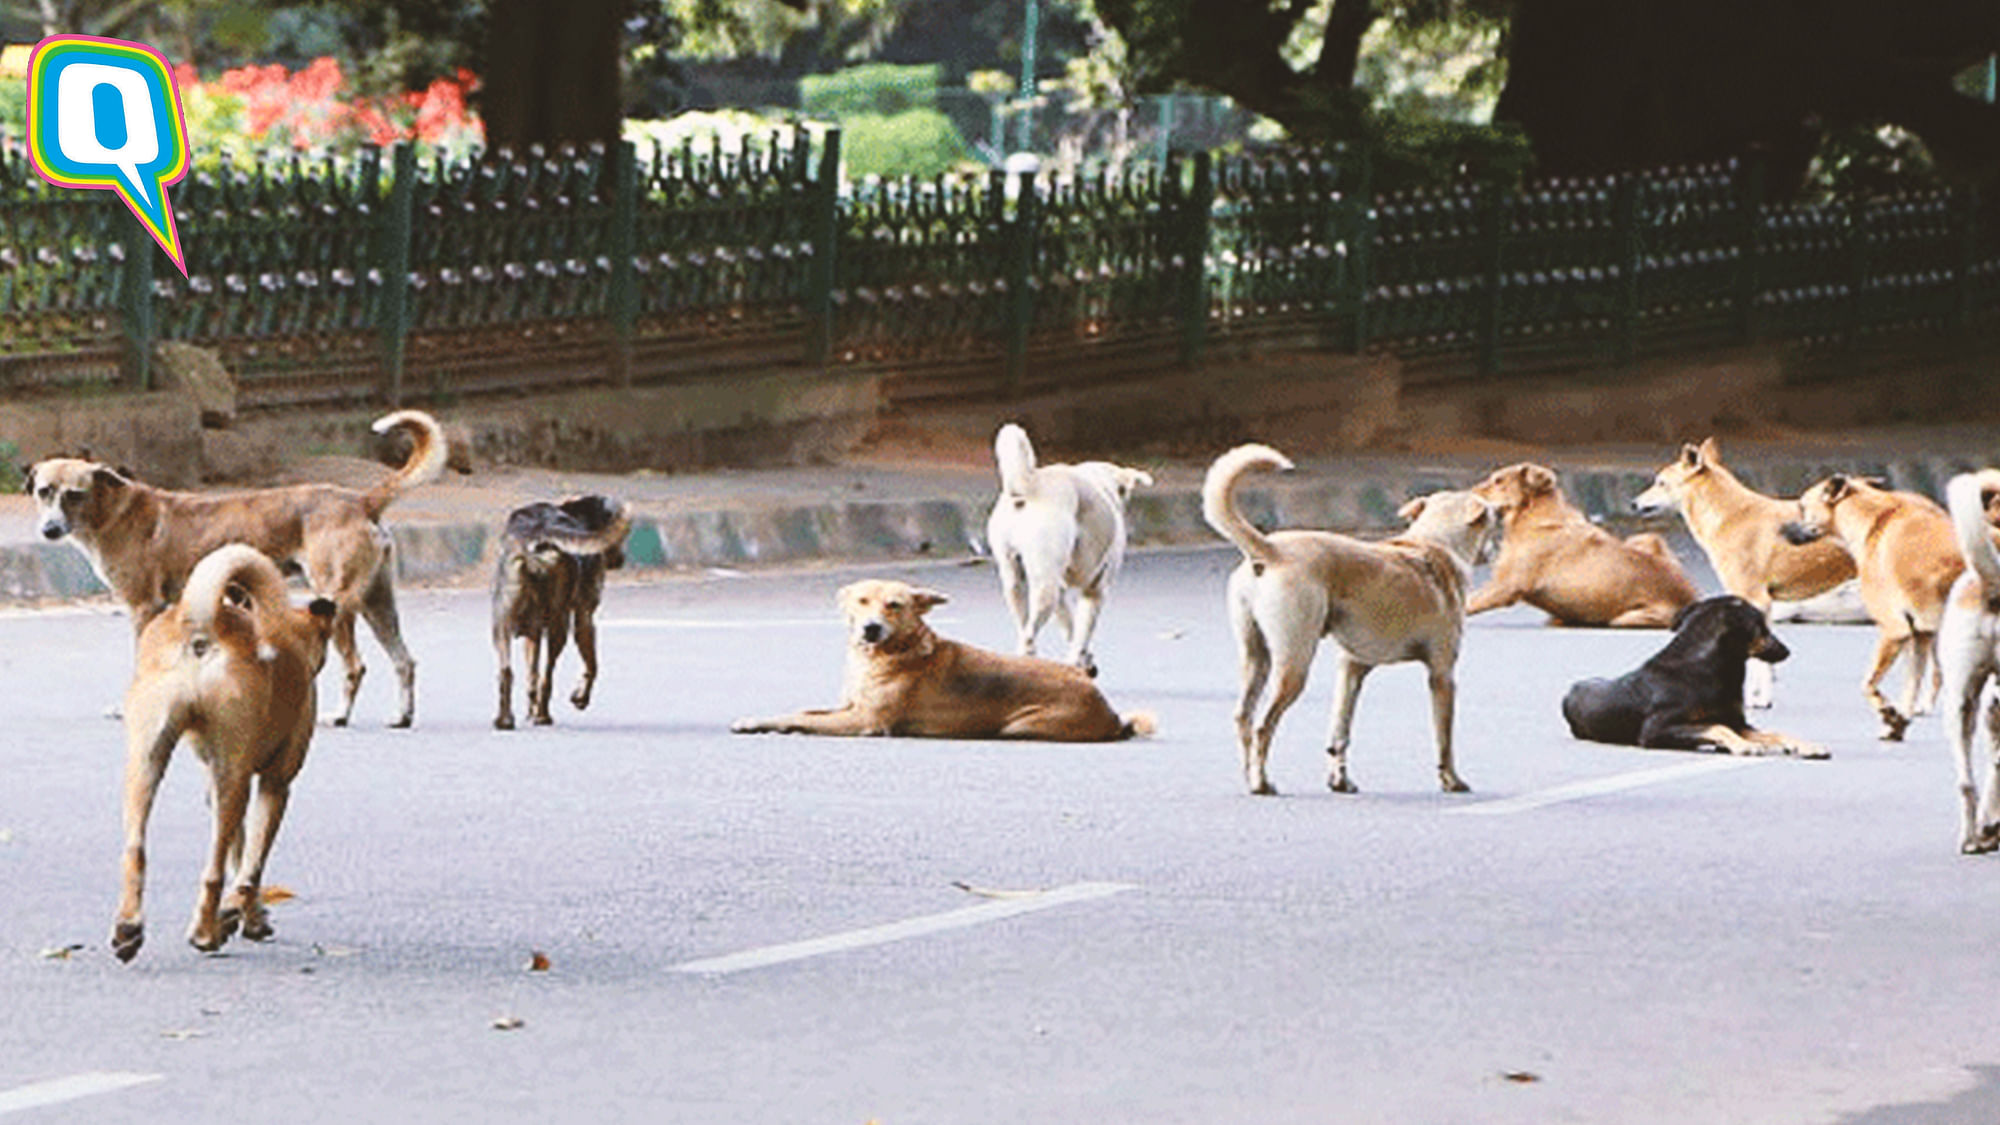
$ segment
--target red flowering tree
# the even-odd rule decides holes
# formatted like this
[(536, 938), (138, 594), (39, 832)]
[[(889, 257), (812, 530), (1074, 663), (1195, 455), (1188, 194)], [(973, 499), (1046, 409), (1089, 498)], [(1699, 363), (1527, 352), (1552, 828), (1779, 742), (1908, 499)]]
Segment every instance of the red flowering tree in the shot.
[(349, 147), (365, 143), (388, 144), (403, 140), (458, 149), (482, 143), (481, 121), (468, 110), (468, 95), (478, 84), (471, 72), (462, 70), (454, 77), (434, 79), (426, 89), (387, 97), (367, 97), (347, 92), (347, 79), (336, 59), (324, 56), (294, 73), (277, 64), (229, 69), (210, 81), (201, 79), (191, 67), (181, 66), (179, 76), (189, 119), (190, 140), (197, 152), (239, 142), (248, 146)]

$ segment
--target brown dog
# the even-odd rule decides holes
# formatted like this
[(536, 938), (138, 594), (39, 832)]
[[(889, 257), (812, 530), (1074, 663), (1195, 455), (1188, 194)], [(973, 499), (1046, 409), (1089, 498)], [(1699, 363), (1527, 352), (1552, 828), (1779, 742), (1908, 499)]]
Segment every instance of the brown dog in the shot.
[[(217, 950), (240, 926), (245, 937), (262, 941), (273, 933), (259, 895), (263, 870), (287, 804), (290, 784), (304, 762), (316, 721), (315, 677), (322, 665), (337, 610), (331, 600), (315, 599), (308, 608), (292, 607), (282, 575), (270, 560), (250, 547), (234, 543), (210, 553), (194, 567), (178, 604), (155, 616), (140, 635), (136, 675), (123, 701), (128, 753), (125, 772), (123, 890), (111, 941), (116, 956), (129, 962), (142, 946), (146, 827), (158, 786), (176, 745), (185, 737), (209, 771), (215, 832), (187, 940), (200, 951)], [(256, 783), (256, 814), (245, 824), (253, 777)]]
[(397, 669), (401, 705), (392, 726), (407, 727), (413, 722), (415, 665), (402, 640), (394, 595), (390, 537), (378, 522), (385, 508), (405, 489), (437, 479), (447, 465), (447, 443), (437, 421), (423, 411), (403, 410), (377, 420), (374, 431), (408, 430), (413, 454), (399, 471), (366, 492), (324, 483), (225, 493), (199, 494), (153, 488), (103, 463), (73, 458), (48, 458), (25, 470), (26, 490), (36, 498), (41, 534), (50, 541), (69, 537), (85, 554), (102, 580), (128, 606), (137, 634), (176, 601), (191, 569), (209, 552), (227, 543), (247, 543), (281, 564), (300, 565), (313, 591), (332, 599), (338, 608), (333, 640), (347, 669), (343, 705), (333, 724), (347, 723), (365, 670), (355, 639), (355, 616), (365, 617)]
[(1662, 538), (1646, 532), (1621, 540), (1596, 525), (1562, 495), (1555, 471), (1537, 464), (1522, 463), (1495, 471), (1470, 491), (1494, 505), (1503, 515), (1505, 532), (1487, 584), (1472, 594), (1467, 604), (1468, 616), (1525, 601), (1563, 625), (1668, 628), (1680, 610), (1697, 600), (1699, 594)]
[[(1928, 712), (1937, 695), (1939, 679), (1933, 676), (1928, 699), (1920, 697), (1951, 588), (1965, 567), (1949, 514), (1929, 498), (1913, 493), (1889, 491), (1862, 479), (1837, 474), (1812, 486), (1799, 498), (1797, 520), (1783, 526), (1786, 540), (1801, 545), (1826, 536), (1838, 540), (1857, 562), (1862, 600), (1879, 631), (1876, 654), (1863, 684), (1863, 693), (1882, 720), (1881, 739), (1900, 741), (1913, 715)], [(1910, 681), (1900, 713), (1877, 687), (1897, 658), (1906, 651), (1910, 657)]]
[(1082, 669), (1041, 659), (997, 654), (937, 636), (922, 618), (930, 609), (947, 601), (943, 594), (891, 580), (865, 580), (841, 588), (837, 597), (848, 626), (848, 649), (841, 707), (733, 723), (731, 731), (984, 739), (1007, 738), (1059, 741), (1114, 741), (1152, 733), (1153, 720), (1142, 713), (1121, 720)]
[(630, 520), (624, 505), (601, 495), (571, 497), (559, 503), (535, 502), (515, 509), (508, 518), (492, 591), (492, 635), (498, 662), (498, 707), (494, 727), (513, 730), (511, 649), (514, 637), (523, 639), (528, 720), (538, 725), (551, 724), (550, 703), (555, 665), (573, 629), (584, 670), (570, 700), (579, 711), (588, 707), (598, 670), (594, 614), (600, 604), (607, 571), (623, 565), (623, 546), (630, 533)]

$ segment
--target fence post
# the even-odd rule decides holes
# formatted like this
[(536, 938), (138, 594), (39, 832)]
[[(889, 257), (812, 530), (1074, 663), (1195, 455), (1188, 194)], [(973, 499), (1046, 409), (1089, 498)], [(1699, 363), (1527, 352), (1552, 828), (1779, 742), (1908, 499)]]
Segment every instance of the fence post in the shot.
[(1614, 199), (1614, 231), (1619, 278), (1617, 294), (1617, 363), (1628, 366), (1636, 361), (1638, 348), (1638, 329), (1640, 298), (1639, 272), (1642, 258), (1638, 216), (1639, 183), (1637, 174), (1626, 174), (1618, 178)]
[(1495, 179), (1483, 185), (1480, 269), (1483, 282), (1477, 329), (1477, 356), (1478, 374), (1490, 377), (1499, 370), (1499, 341), (1501, 322), (1501, 291), (1504, 253), (1505, 229), (1508, 220), (1504, 185)]
[(613, 333), (613, 371), (617, 386), (628, 389), (633, 383), (634, 342), (639, 301), (635, 263), (637, 240), (636, 224), (640, 188), (635, 144), (627, 139), (610, 150), (614, 162), (612, 223), (610, 243), (610, 311)]
[(1957, 235), (1959, 246), (1959, 259), (1956, 267), (1954, 300), (1950, 316), (1950, 327), (1959, 334), (1967, 333), (1973, 323), (1976, 299), (1974, 275), (1978, 260), (1978, 223), (1979, 199), (1976, 187), (1968, 186), (1961, 189), (1961, 201)]
[(1009, 401), (1020, 398), (1025, 378), (1026, 354), (1034, 313), (1034, 271), (1040, 212), (1036, 172), (1013, 172), (1010, 179), (1015, 187), (1015, 204), (1008, 230), (1007, 279), (1009, 296), (1004, 393)]
[(123, 374), (128, 387), (142, 391), (154, 390), (152, 357), (156, 328), (153, 287), (156, 247), (149, 231), (123, 207), (118, 207), (126, 223), (126, 233), (122, 241), (126, 250), (120, 281), (124, 333), (128, 345)]
[(833, 295), (838, 275), (839, 201), (841, 134), (838, 128), (825, 129), (822, 151), (812, 192), (812, 258), (807, 275), (803, 306), (808, 325), (806, 363), (824, 373), (831, 364), (835, 331)]
[[(1194, 368), (1200, 365), (1205, 344), (1209, 300), (1206, 258), (1211, 235), (1210, 228), (1215, 193), (1211, 152), (1204, 150), (1193, 155), (1191, 178), (1183, 198), (1180, 289), (1181, 342), (1179, 360), (1183, 367)], [(1174, 171), (1178, 183), (1177, 167)]]
[(1366, 146), (1358, 150), (1355, 157), (1360, 169), (1350, 198), (1342, 216), (1346, 249), (1346, 272), (1343, 301), (1349, 312), (1346, 351), (1352, 354), (1361, 354), (1369, 341), (1368, 296), (1371, 288), (1372, 250), (1375, 230), (1372, 191), (1372, 162)]
[(1736, 301), (1742, 339), (1751, 343), (1760, 336), (1761, 326), (1758, 321), (1757, 304), (1761, 289), (1761, 240), (1763, 225), (1762, 215), (1765, 199), (1765, 163), (1762, 151), (1752, 151), (1741, 164), (1742, 176), (1739, 195), (1739, 246)]
[(377, 257), (381, 279), (377, 319), (387, 404), (394, 409), (403, 406), (405, 355), (410, 322), (408, 280), (416, 164), (416, 155), (409, 143), (397, 143), (392, 154), (393, 180), (384, 214)]
[(1870, 323), (1869, 317), (1871, 305), (1867, 295), (1871, 265), (1868, 238), (1870, 223), (1866, 202), (1855, 201), (1849, 205), (1849, 265), (1847, 313), (1844, 319), (1847, 329), (1846, 342), (1850, 347), (1857, 343)]

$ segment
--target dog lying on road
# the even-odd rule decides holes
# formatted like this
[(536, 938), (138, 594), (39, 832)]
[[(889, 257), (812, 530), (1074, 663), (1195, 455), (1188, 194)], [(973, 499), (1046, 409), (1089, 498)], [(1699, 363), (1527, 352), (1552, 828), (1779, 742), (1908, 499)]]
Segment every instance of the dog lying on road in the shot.
[[(1002, 489), (989, 518), (987, 532), (1006, 602), (1015, 622), (1020, 655), (1035, 656), (1036, 637), (1053, 612), (1069, 641), (1066, 661), (1095, 676), (1096, 668), (1090, 645), (1105, 596), (1122, 563), (1127, 544), (1125, 505), (1135, 488), (1154, 483), (1147, 472), (1100, 461), (1038, 466), (1027, 433), (1011, 422), (997, 432), (994, 449)], [(1074, 611), (1070, 605), (1071, 590), (1077, 595)]]
[[(1996, 550), (1989, 524), (2000, 503), (2000, 471), (1990, 470), (1957, 476), (1947, 485), (1947, 504), (1959, 548), (1968, 567), (1952, 588), (1937, 635), (1938, 662), (1943, 677), (1942, 714), (1956, 764), (1962, 804), (1960, 851), (1968, 855), (2000, 850), (2000, 703), (1986, 706), (1988, 756), (1985, 771), (1975, 771), (1973, 755), (1981, 699), (1988, 682), (2000, 677), (2000, 550)], [(1984, 797), (1980, 796), (1980, 772), (1984, 772)]]
[(1656, 749), (1718, 749), (1737, 755), (1789, 754), (1809, 758), (1828, 757), (1825, 748), (1788, 736), (1752, 729), (1742, 709), (1745, 666), (1750, 659), (1772, 662), (1785, 660), (1790, 651), (1771, 633), (1765, 613), (1741, 597), (1726, 595), (1695, 602), (1677, 617), (1670, 642), (1637, 669), (1615, 679), (1591, 679), (1574, 684), (1562, 701), (1562, 712), (1575, 738)]
[[(1812, 486), (1799, 498), (1797, 519), (1783, 526), (1786, 540), (1802, 545), (1823, 537), (1838, 540), (1858, 564), (1861, 597), (1879, 631), (1876, 653), (1861, 690), (1882, 721), (1881, 740), (1900, 741), (1912, 717), (1929, 711), (1938, 693), (1940, 678), (1933, 674), (1928, 695), (1923, 692), (1945, 603), (1966, 562), (1957, 547), (1951, 517), (1929, 498), (1913, 493), (1888, 491), (1862, 479), (1837, 474)], [(1910, 680), (1900, 712), (1878, 689), (1896, 657), (1907, 652), (1910, 658)]]
[[(215, 951), (240, 927), (245, 937), (262, 942), (273, 934), (260, 898), (263, 870), (287, 804), (291, 782), (301, 768), (315, 728), (316, 680), (334, 626), (336, 606), (320, 597), (304, 609), (291, 605), (283, 577), (269, 558), (237, 543), (217, 549), (194, 566), (179, 604), (152, 618), (139, 639), (137, 672), (123, 702), (128, 751), (125, 771), (123, 889), (111, 941), (116, 957), (129, 962), (142, 946), (146, 827), (159, 783), (177, 743), (186, 737), (210, 773), (214, 833), (188, 940), (197, 950)], [(253, 777), (257, 789), (255, 813), (246, 821)]]
[(1487, 584), (1472, 594), (1467, 605), (1468, 616), (1525, 601), (1563, 625), (1665, 628), (1680, 610), (1699, 598), (1696, 589), (1660, 536), (1644, 532), (1621, 540), (1594, 524), (1562, 495), (1555, 472), (1541, 465), (1522, 463), (1495, 471), (1471, 490), (1495, 506), (1504, 517), (1505, 533)]
[(333, 641), (347, 669), (342, 707), (333, 724), (347, 723), (365, 670), (355, 638), (355, 616), (365, 617), (396, 667), (401, 697), (393, 727), (407, 727), (413, 722), (415, 665), (402, 640), (394, 595), (391, 539), (378, 522), (387, 506), (408, 488), (438, 479), (447, 464), (446, 442), (437, 420), (422, 411), (402, 410), (375, 421), (374, 431), (408, 430), (413, 442), (412, 456), (396, 473), (365, 492), (323, 483), (205, 495), (154, 488), (102, 463), (74, 458), (47, 458), (24, 471), (26, 489), (36, 500), (41, 533), (50, 541), (68, 537), (82, 550), (104, 582), (129, 609), (137, 635), (180, 597), (182, 586), (198, 561), (219, 546), (240, 541), (281, 563), (301, 566), (312, 589), (338, 606)]
[(737, 721), (731, 728), (736, 733), (801, 733), (850, 736), (877, 735), (971, 739), (1028, 739), (1058, 741), (1113, 741), (1153, 733), (1154, 721), (1143, 713), (1120, 719), (1082, 670), (1048, 661), (993, 653), (937, 636), (922, 618), (930, 609), (946, 601), (945, 595), (897, 581), (867, 580), (845, 586), (837, 596), (848, 627), (848, 649), (841, 705), (835, 709), (803, 711), (775, 718)]
[[(1440, 492), (1410, 502), (1400, 514), (1412, 524), (1401, 536), (1377, 544), (1323, 531), (1291, 530), (1264, 534), (1243, 517), (1234, 500), (1241, 478), (1250, 471), (1292, 468), (1292, 462), (1269, 446), (1251, 444), (1227, 452), (1209, 468), (1203, 487), (1203, 512), (1209, 525), (1239, 548), (1245, 558), (1229, 579), (1227, 601), (1240, 655), (1243, 685), (1235, 716), (1246, 783), (1252, 794), (1274, 794), (1265, 765), (1278, 721), (1302, 691), (1321, 636), (1332, 636), (1340, 649), (1339, 677), (1331, 738), (1329, 788), (1337, 792), (1355, 791), (1347, 770), (1347, 752), (1356, 699), (1364, 678), (1376, 665), (1415, 660), (1427, 665), (1441, 787), (1450, 793), (1468, 790), (1455, 771), (1452, 735), (1455, 694), (1454, 671), (1464, 625), (1466, 588), (1472, 568), (1483, 560), (1498, 529), (1499, 516), (1486, 501), (1469, 492)], [(1260, 718), (1253, 724), (1255, 708), (1274, 669), (1278, 678)]]
[(630, 519), (623, 504), (600, 495), (571, 497), (559, 503), (537, 502), (516, 508), (508, 517), (492, 588), (492, 634), (498, 665), (498, 707), (494, 727), (513, 730), (511, 649), (514, 638), (522, 638), (527, 678), (526, 705), (529, 722), (539, 725), (551, 724), (550, 703), (555, 666), (573, 629), (584, 672), (569, 700), (579, 711), (589, 706), (598, 668), (594, 614), (601, 600), (606, 573), (623, 565), (623, 546), (630, 533)]

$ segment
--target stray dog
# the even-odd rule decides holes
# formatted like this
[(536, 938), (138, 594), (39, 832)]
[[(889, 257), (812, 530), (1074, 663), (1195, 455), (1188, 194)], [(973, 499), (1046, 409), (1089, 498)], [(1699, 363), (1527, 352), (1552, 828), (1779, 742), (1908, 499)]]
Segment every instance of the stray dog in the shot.
[[(1913, 716), (1928, 712), (1938, 696), (1940, 677), (1933, 675), (1927, 697), (1922, 691), (1951, 587), (1967, 565), (1956, 543), (1951, 517), (1931, 499), (1914, 493), (1888, 491), (1862, 479), (1837, 474), (1810, 487), (1798, 500), (1798, 519), (1783, 526), (1787, 541), (1801, 545), (1825, 536), (1839, 541), (1858, 564), (1861, 597), (1879, 632), (1876, 653), (1861, 690), (1882, 721), (1880, 739), (1899, 742)], [(1896, 659), (1906, 651), (1910, 657), (1910, 680), (1900, 712), (1882, 695), (1878, 686)]]
[(413, 722), (415, 665), (402, 640), (394, 595), (390, 537), (378, 522), (384, 510), (405, 489), (437, 479), (447, 464), (446, 440), (436, 420), (422, 411), (402, 410), (375, 421), (374, 431), (408, 430), (414, 443), (411, 457), (398, 472), (365, 492), (324, 483), (235, 492), (198, 494), (154, 488), (100, 462), (69, 458), (46, 459), (24, 470), (27, 491), (35, 497), (42, 536), (52, 541), (68, 537), (82, 550), (101, 579), (128, 606), (137, 635), (180, 597), (182, 586), (198, 561), (215, 548), (235, 541), (248, 544), (282, 565), (300, 566), (314, 592), (330, 598), (338, 608), (333, 640), (346, 668), (343, 705), (333, 725), (347, 724), (365, 671), (355, 639), (355, 616), (364, 616), (396, 667), (402, 699), (393, 727), (408, 727)]
[(1494, 472), (1471, 490), (1495, 506), (1504, 518), (1505, 533), (1487, 585), (1471, 594), (1466, 611), (1471, 615), (1525, 601), (1564, 625), (1663, 628), (1700, 596), (1663, 539), (1647, 532), (1621, 540), (1594, 524), (1561, 494), (1554, 470), (1525, 462)]
[[(1774, 600), (1798, 601), (1818, 596), (1856, 577), (1854, 561), (1836, 540), (1801, 545), (1790, 544), (1780, 533), (1781, 526), (1797, 516), (1796, 504), (1761, 494), (1743, 484), (1721, 461), (1713, 437), (1698, 445), (1684, 445), (1678, 458), (1658, 471), (1654, 483), (1632, 501), (1636, 514), (1654, 517), (1678, 508), (1693, 538), (1702, 548), (1725, 591), (1745, 599), (1770, 614)], [(1771, 664), (1761, 661), (1748, 666), (1751, 679), (1745, 690), (1746, 704), (1757, 709), (1771, 707), (1774, 676)]]
[(492, 589), (492, 636), (498, 663), (498, 710), (493, 725), (498, 729), (513, 730), (511, 649), (513, 638), (522, 637), (527, 678), (526, 697), (528, 721), (538, 725), (551, 724), (550, 702), (555, 666), (573, 629), (584, 669), (570, 700), (579, 711), (588, 707), (597, 673), (594, 614), (602, 598), (606, 572), (623, 566), (623, 546), (630, 533), (630, 519), (623, 504), (602, 496), (586, 494), (555, 503), (535, 502), (515, 509), (508, 517)]
[(1947, 486), (1947, 503), (1957, 541), (1968, 568), (1953, 587), (1937, 633), (1938, 661), (1943, 677), (1942, 713), (1957, 767), (1962, 806), (1960, 851), (1966, 855), (2000, 850), (2000, 702), (1988, 702), (1985, 717), (1989, 744), (1983, 803), (1972, 760), (1977, 716), (1986, 684), (2000, 676), (2000, 551), (1996, 550), (1988, 523), (2000, 507), (2000, 471), (1990, 470), (1956, 476)]
[[(178, 604), (155, 616), (139, 637), (137, 670), (123, 705), (128, 751), (125, 773), (123, 890), (110, 943), (118, 959), (129, 962), (142, 947), (146, 827), (159, 783), (175, 748), (185, 736), (209, 772), (215, 831), (187, 940), (204, 953), (219, 949), (240, 927), (245, 937), (262, 942), (273, 934), (260, 897), (263, 870), (286, 808), (291, 782), (303, 764), (315, 727), (317, 678), (334, 625), (337, 607), (324, 597), (296, 609), (276, 565), (251, 547), (234, 544), (219, 548), (194, 566)], [(246, 826), (252, 778), (256, 779), (256, 807)]]
[(1764, 662), (1784, 661), (1790, 651), (1771, 633), (1766, 614), (1743, 598), (1727, 594), (1693, 603), (1677, 616), (1670, 641), (1637, 669), (1615, 679), (1592, 679), (1574, 683), (1562, 701), (1562, 711), (1574, 738), (1654, 749), (1719, 749), (1735, 755), (1794, 755), (1805, 758), (1827, 758), (1824, 747), (1787, 736), (1753, 729), (1743, 715), (1744, 666), (1751, 657)]
[(739, 720), (731, 728), (735, 733), (801, 733), (850, 736), (873, 735), (975, 739), (1003, 738), (1060, 741), (1114, 741), (1154, 732), (1154, 720), (1144, 713), (1120, 719), (1082, 670), (1036, 658), (996, 654), (937, 636), (923, 619), (926, 612), (947, 600), (945, 595), (897, 581), (865, 580), (841, 588), (837, 599), (848, 625), (848, 646), (841, 705), (835, 709), (803, 711), (775, 718)]
[[(1154, 483), (1146, 472), (1101, 461), (1038, 467), (1027, 433), (1011, 422), (997, 432), (994, 449), (1002, 488), (988, 521), (987, 535), (999, 572), (1003, 595), (1017, 627), (1019, 655), (1035, 656), (1036, 637), (1052, 613), (1059, 619), (1069, 645), (1067, 661), (1095, 677), (1096, 667), (1089, 647), (1108, 588), (1121, 566), (1127, 543), (1125, 505), (1135, 487)], [(1078, 602), (1073, 612), (1069, 602), (1072, 589)]]
[[(1246, 782), (1251, 794), (1274, 794), (1265, 766), (1276, 724), (1302, 691), (1321, 636), (1332, 635), (1340, 651), (1339, 677), (1331, 736), (1329, 789), (1345, 793), (1356, 791), (1347, 770), (1347, 752), (1356, 699), (1365, 676), (1378, 664), (1421, 660), (1428, 669), (1441, 788), (1449, 792), (1468, 791), (1454, 769), (1452, 734), (1455, 697), (1454, 671), (1464, 625), (1466, 588), (1472, 568), (1485, 559), (1501, 520), (1486, 500), (1468, 492), (1440, 492), (1409, 502), (1400, 514), (1413, 522), (1403, 535), (1377, 544), (1323, 531), (1291, 530), (1264, 534), (1243, 517), (1234, 500), (1241, 477), (1251, 470), (1291, 469), (1292, 462), (1268, 446), (1251, 444), (1227, 452), (1209, 468), (1203, 487), (1203, 513), (1210, 526), (1237, 546), (1245, 558), (1229, 579), (1227, 601), (1240, 655), (1242, 690), (1235, 717)], [(1260, 719), (1252, 726), (1254, 710), (1275, 667), (1278, 678)]]

